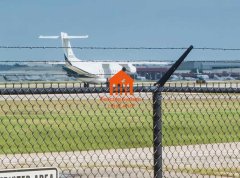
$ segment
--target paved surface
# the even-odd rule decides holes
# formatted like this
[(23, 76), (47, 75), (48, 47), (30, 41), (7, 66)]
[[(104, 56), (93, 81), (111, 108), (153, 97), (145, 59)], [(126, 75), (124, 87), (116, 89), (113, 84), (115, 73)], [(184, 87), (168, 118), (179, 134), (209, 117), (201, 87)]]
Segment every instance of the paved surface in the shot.
[[(7, 169), (25, 167), (55, 167), (59, 168), (61, 178), (62, 177), (139, 177), (153, 177), (153, 148), (132, 148), (130, 149), (117, 149), (105, 150), (65, 152), (43, 153), (19, 154), (0, 155), (0, 169)], [(235, 142), (233, 143), (209, 144), (182, 146), (176, 146), (164, 147), (163, 150), (164, 177), (234, 177), (240, 177), (240, 172), (239, 168), (240, 164), (240, 142)], [(206, 176), (206, 170), (213, 170), (207, 174)], [(198, 173), (200, 169), (203, 173)]]
[[(110, 94), (102, 93), (98, 94), (94, 93), (95, 94), (88, 93), (84, 93), (86, 94), (46, 94), (38, 95), (40, 94), (28, 95), (0, 95), (0, 101), (6, 101), (4, 100), (14, 101), (23, 100), (21, 101), (29, 100), (33, 100), (37, 101), (44, 100), (66, 100), (79, 99), (83, 100), (92, 99), (100, 99), (100, 97), (111, 98)], [(163, 93), (163, 99), (169, 100), (170, 99), (176, 100), (177, 99), (228, 99), (238, 99), (240, 98), (240, 94), (235, 94), (237, 93), (231, 94), (218, 94), (198, 93)], [(140, 93), (136, 92), (135, 91), (134, 96), (126, 96), (122, 95), (122, 97), (138, 97), (144, 99), (152, 99), (152, 93), (148, 93), (142, 92)]]
[[(5, 82), (0, 82), (0, 88), (45, 88), (50, 87), (57, 88), (74, 87), (84, 86), (82, 85), (83, 83), (79, 80), (77, 81), (27, 81), (29, 82), (22, 81), (24, 82), (19, 81)], [(240, 80), (236, 80), (222, 81), (216, 80), (208, 81), (207, 83), (203, 84), (196, 84), (195, 80), (193, 81), (171, 81), (166, 83), (165, 86), (168, 87), (176, 87), (174, 86), (180, 87), (184, 87), (188, 86), (193, 87), (217, 87), (217, 88), (221, 87), (225, 88), (228, 87), (239, 88), (240, 84)], [(145, 81), (135, 81), (134, 84), (136, 86), (147, 86), (151, 85), (153, 86), (156, 81), (147, 82)], [(102, 86), (98, 84), (90, 84), (91, 87), (97, 86), (96, 87)]]

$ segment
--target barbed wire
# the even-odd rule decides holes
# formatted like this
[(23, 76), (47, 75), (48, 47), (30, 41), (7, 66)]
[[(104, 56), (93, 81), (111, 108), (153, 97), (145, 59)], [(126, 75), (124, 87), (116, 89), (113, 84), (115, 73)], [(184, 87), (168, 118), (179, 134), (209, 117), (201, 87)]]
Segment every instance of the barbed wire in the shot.
[[(146, 62), (146, 64), (157, 64), (163, 62), (169, 62), (169, 64), (173, 63), (175, 61), (171, 60), (161, 60), (163, 59), (155, 60), (137, 60), (133, 59), (129, 60), (97, 60), (86, 59), (82, 60), (73, 60), (72, 62), (76, 63), (89, 62), (101, 62), (105, 63), (110, 62), (117, 62), (121, 63), (126, 62), (132, 63), (130, 62), (135, 62), (134, 64), (137, 62)], [(15, 65), (19, 65), (18, 64), (22, 66), (27, 65), (29, 65), (25, 63), (47, 64), (51, 65), (54, 64), (65, 65), (67, 61), (63, 60), (28, 60), (22, 59), (24, 60), (0, 60), (0, 64), (2, 63), (14, 63)], [(210, 62), (217, 63), (215, 62), (227, 63), (231, 62), (232, 63), (240, 63), (240, 60), (238, 59), (232, 59), (230, 60), (189, 60), (186, 62), (200, 62), (204, 63), (206, 62)], [(142, 65), (140, 64), (135, 64), (138, 65)], [(24, 64), (19, 64), (22, 63)], [(8, 64), (4, 64), (6, 65)]]
[[(32, 63), (45, 64), (65, 64), (65, 61), (63, 60), (0, 60), (0, 63), (30, 63), (28, 62)], [(76, 62), (84, 62), (89, 61), (87, 60), (85, 61), (73, 61)], [(28, 65), (26, 64), (18, 64), (21, 65)], [(96, 62), (95, 60), (94, 62)]]
[[(156, 64), (163, 62), (169, 62), (169, 64), (170, 64), (175, 61), (167, 60), (159, 60), (161, 61), (157, 60), (134, 60), (136, 59), (128, 60), (96, 60), (91, 60), (85, 59), (83, 60), (72, 60), (71, 62), (77, 63), (90, 62), (100, 62), (105, 63), (109, 62), (110, 63), (114, 61), (115, 62), (123, 63), (127, 62), (132, 63), (130, 62), (135, 62), (134, 65), (137, 62), (146, 62), (146, 64), (150, 63), (156, 63)], [(66, 61), (62, 60), (0, 60), (0, 63), (26, 63), (30, 62), (30, 63), (47, 64), (62, 64), (66, 64)], [(26, 64), (22, 64), (20, 65), (24, 65)]]
[[(10, 46), (2, 45), (1, 47), (0, 45), (0, 49), (65, 49), (69, 48), (87, 50), (183, 50), (189, 48), (187, 47), (85, 47), (75, 46), (71, 47), (53, 46)], [(197, 50), (207, 50), (224, 51), (240, 51), (240, 48), (230, 48), (212, 47), (195, 47), (192, 49)]]

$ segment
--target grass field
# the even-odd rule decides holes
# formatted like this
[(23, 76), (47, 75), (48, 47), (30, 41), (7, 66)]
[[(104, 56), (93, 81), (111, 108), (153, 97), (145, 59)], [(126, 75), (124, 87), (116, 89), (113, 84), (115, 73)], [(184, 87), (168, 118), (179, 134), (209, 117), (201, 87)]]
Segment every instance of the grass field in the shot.
[[(151, 147), (153, 142), (152, 125), (152, 106), (151, 95), (148, 100), (147, 98), (140, 102), (133, 102), (134, 108), (109, 108), (109, 103), (101, 101), (97, 98), (83, 99), (68, 99), (50, 100), (46, 98), (43, 100), (14, 100), (0, 101), (0, 153), (10, 153), (45, 152), (85, 150), (119, 148)], [(238, 98), (231, 98), (230, 94), (222, 95), (218, 94), (225, 97), (215, 97), (215, 99), (209, 94), (198, 98), (192, 99), (178, 97), (178, 94), (164, 94), (163, 107), (163, 145), (179, 145), (208, 143), (229, 142), (240, 141), (240, 103)]]

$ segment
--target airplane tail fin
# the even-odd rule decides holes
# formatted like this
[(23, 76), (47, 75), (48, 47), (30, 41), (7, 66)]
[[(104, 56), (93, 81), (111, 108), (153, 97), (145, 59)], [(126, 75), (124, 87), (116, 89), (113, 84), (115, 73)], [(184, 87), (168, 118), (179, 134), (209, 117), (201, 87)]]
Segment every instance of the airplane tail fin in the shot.
[(197, 67), (196, 72), (198, 74), (200, 74), (199, 69)]
[(64, 50), (64, 53), (65, 61), (70, 64), (73, 62), (76, 62), (81, 61), (81, 60), (77, 58), (73, 52), (70, 42), (70, 39), (79, 39), (88, 38), (87, 34), (86, 36), (68, 36), (68, 34), (63, 32), (62, 31), (60, 36), (39, 36), (39, 38), (46, 39), (58, 39), (60, 37), (62, 41), (62, 45)]
[(77, 59), (74, 53), (73, 52), (70, 42), (70, 39), (77, 39), (88, 38), (88, 36), (68, 36), (68, 34), (63, 32), (61, 32), (61, 35), (62, 45), (64, 49), (65, 59), (67, 62), (71, 62), (69, 63), (76, 61), (74, 62), (80, 61), (82, 60)]

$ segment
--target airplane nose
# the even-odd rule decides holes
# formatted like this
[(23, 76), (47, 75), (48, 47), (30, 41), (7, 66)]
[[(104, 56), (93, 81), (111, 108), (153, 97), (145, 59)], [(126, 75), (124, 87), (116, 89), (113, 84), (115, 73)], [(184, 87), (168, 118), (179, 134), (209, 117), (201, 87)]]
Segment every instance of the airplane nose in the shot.
[(133, 67), (132, 69), (132, 73), (136, 73), (136, 67)]
[(136, 67), (134, 66), (130, 66), (129, 71), (131, 73), (136, 73)]

